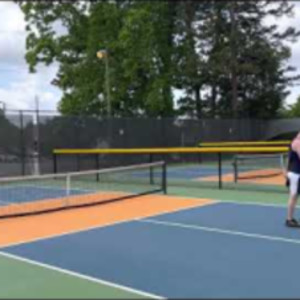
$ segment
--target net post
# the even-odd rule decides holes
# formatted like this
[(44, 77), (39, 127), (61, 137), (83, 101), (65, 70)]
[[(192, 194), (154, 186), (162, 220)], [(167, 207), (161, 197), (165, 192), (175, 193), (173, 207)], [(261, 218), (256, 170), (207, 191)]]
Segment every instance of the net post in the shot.
[(218, 177), (219, 189), (222, 189), (222, 155), (219, 151), (218, 153)]
[(167, 166), (166, 161), (164, 161), (162, 167), (163, 171), (162, 169), (162, 183), (163, 193), (166, 194), (167, 194)]

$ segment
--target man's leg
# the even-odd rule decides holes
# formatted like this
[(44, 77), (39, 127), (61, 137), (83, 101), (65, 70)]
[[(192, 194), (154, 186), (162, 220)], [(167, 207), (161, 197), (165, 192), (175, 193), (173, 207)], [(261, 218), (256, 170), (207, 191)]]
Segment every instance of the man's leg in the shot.
[(294, 173), (288, 173), (289, 186), (290, 194), (288, 203), (287, 216), (286, 225), (290, 227), (300, 227), (300, 225), (294, 218), (294, 214), (296, 206), (298, 195), (299, 175)]
[(294, 213), (297, 201), (297, 195), (291, 195), (289, 198), (288, 205), (288, 209), (287, 220), (292, 220), (294, 217)]

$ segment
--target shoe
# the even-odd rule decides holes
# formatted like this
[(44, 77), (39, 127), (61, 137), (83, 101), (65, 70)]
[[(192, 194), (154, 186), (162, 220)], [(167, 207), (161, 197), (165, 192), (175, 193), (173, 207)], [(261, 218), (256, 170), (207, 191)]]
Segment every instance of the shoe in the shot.
[(288, 227), (299, 228), (300, 226), (299, 222), (297, 220), (293, 219), (289, 220), (286, 220), (285, 225)]

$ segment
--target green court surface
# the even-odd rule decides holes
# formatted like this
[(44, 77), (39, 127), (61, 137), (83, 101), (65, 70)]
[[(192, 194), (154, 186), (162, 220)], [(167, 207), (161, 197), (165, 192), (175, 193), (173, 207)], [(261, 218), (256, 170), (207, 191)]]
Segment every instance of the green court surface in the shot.
[(101, 283), (63, 273), (56, 270), (47, 269), (47, 268), (7, 257), (0, 254), (0, 264), (1, 268), (0, 273), (0, 283), (1, 281), (0, 296), (1, 299), (14, 298), (30, 299), (47, 298), (51, 299), (56, 298), (77, 298), (82, 299), (93, 298), (95, 299), (100, 298), (131, 298), (141, 298), (141, 295), (136, 293), (130, 292), (120, 289), (111, 287)]
[(223, 201), (245, 202), (249, 202), (265, 204), (271, 203), (274, 204), (286, 204), (288, 197), (288, 191), (285, 193), (280, 192), (280, 193), (268, 191), (256, 191), (221, 189), (222, 190), (216, 189), (202, 188), (186, 187), (168, 187), (168, 194), (197, 198), (208, 198)]
[[(0, 298), (20, 298), (24, 299), (35, 298), (61, 298), (65, 299), (70, 298), (131, 298), (148, 298), (147, 294), (132, 291), (113, 286), (105, 283), (82, 277), (78, 275), (70, 273), (66, 273), (59, 270), (48, 268), (42, 265), (38, 265), (25, 261), (21, 261), (4, 255), (0, 253), (0, 281), (1, 285), (0, 292)], [(285, 205), (287, 201), (288, 194), (280, 193), (245, 191), (239, 191), (197, 188), (189, 187), (185, 188), (173, 187), (168, 188), (168, 194), (194, 198), (209, 198), (222, 201), (247, 202), (259, 203), (264, 204), (273, 203)]]

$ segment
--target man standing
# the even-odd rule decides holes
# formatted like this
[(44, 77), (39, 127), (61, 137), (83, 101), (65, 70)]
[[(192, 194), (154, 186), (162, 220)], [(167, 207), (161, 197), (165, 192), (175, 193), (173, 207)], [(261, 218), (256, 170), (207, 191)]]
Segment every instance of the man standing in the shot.
[(294, 217), (294, 213), (296, 206), (298, 196), (300, 189), (299, 185), (300, 175), (300, 131), (292, 142), (290, 146), (288, 158), (287, 177), (287, 186), (289, 186), (290, 196), (289, 195), (288, 208), (287, 215), (286, 226), (291, 227), (300, 227), (299, 223)]

